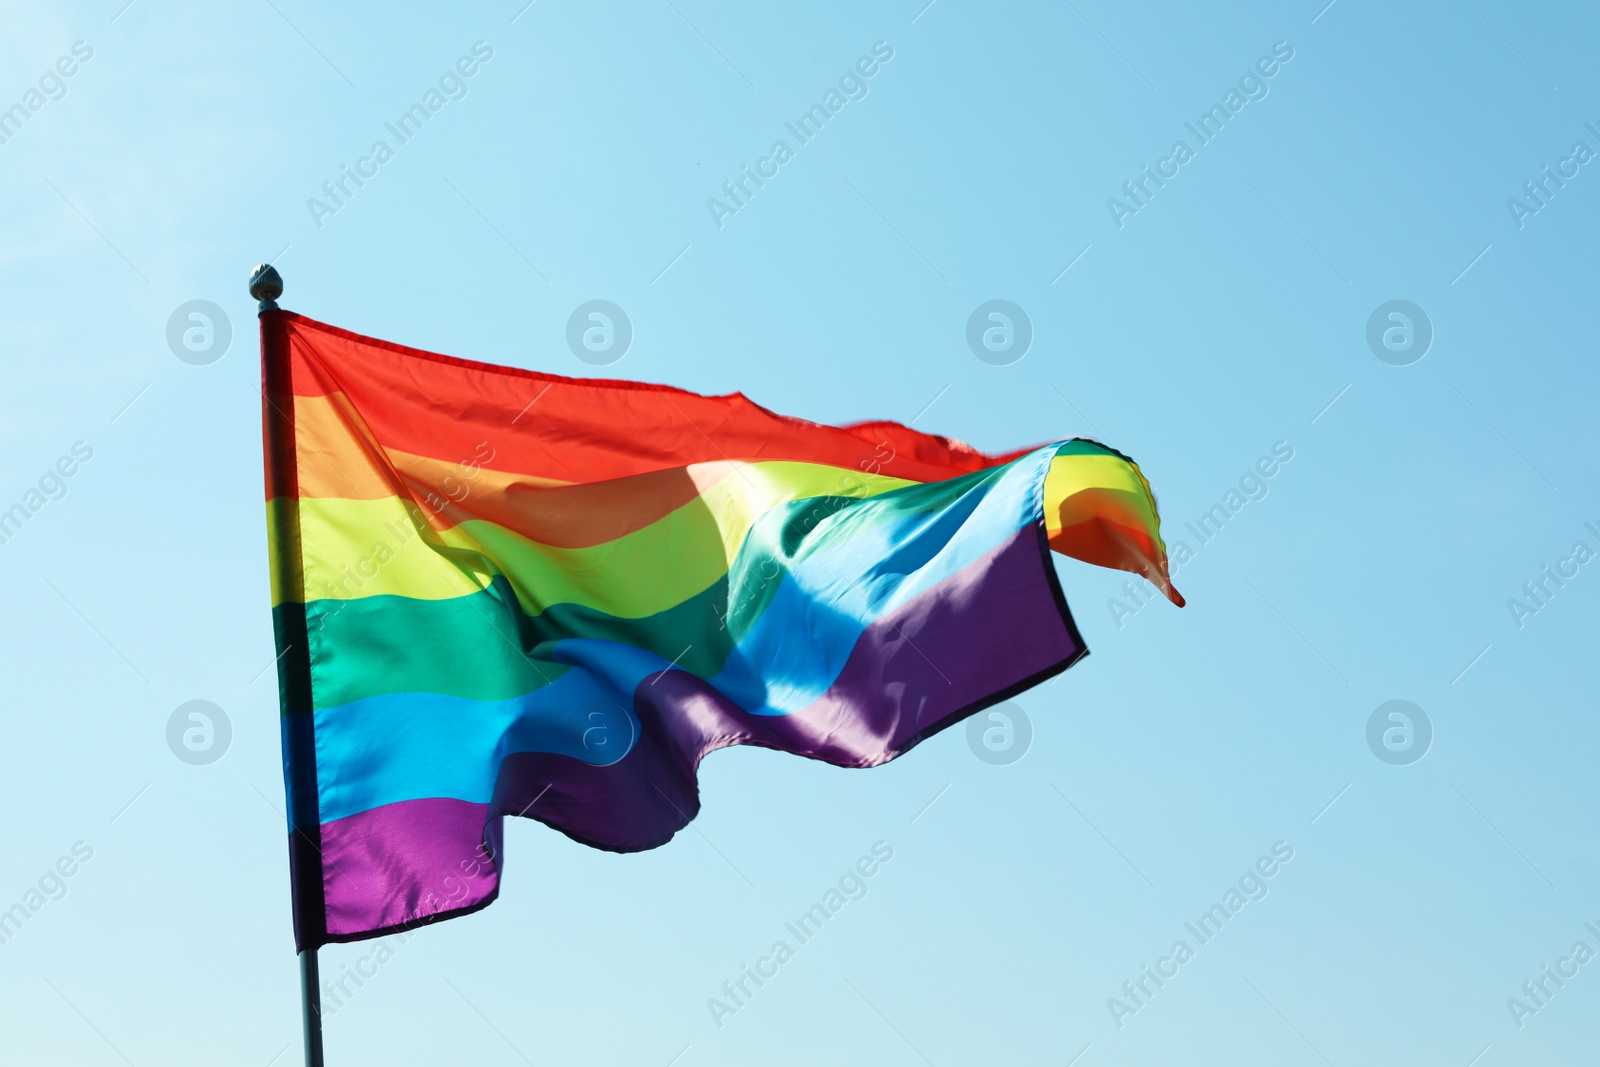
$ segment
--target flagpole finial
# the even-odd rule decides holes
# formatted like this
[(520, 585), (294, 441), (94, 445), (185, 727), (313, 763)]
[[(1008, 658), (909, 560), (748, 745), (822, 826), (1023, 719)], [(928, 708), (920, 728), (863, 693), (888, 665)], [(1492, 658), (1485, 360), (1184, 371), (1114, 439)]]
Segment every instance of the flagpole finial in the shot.
[(249, 290), (250, 295), (258, 300), (258, 311), (279, 310), (276, 300), (283, 292), (283, 281), (277, 270), (270, 263), (263, 263), (256, 266), (250, 275)]

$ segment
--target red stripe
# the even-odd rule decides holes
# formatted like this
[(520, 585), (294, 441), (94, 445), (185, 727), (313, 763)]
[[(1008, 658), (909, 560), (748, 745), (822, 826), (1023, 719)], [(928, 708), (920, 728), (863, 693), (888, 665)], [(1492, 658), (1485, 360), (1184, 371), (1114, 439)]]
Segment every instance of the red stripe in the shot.
[(716, 398), (647, 383), (564, 377), (443, 356), (358, 335), (287, 312), (267, 312), (262, 321), (289, 354), (286, 381), (267, 383), (302, 396), (344, 392), (381, 445), (450, 462), (469, 462), (484, 441), (495, 449), (495, 468), (582, 484), (721, 459), (809, 461), (923, 482), (940, 480), (1006, 462), (1029, 449), (991, 457), (953, 439), (922, 433), (896, 423), (875, 422), (835, 428), (776, 414), (737, 393)]

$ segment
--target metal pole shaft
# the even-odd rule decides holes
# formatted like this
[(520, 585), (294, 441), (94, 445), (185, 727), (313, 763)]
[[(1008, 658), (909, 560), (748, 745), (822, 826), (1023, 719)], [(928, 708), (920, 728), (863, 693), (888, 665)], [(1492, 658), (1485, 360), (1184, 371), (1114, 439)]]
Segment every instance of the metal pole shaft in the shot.
[(320, 987), (317, 954), (316, 949), (308, 949), (299, 953), (301, 978), (305, 1059), (305, 1067), (324, 1067), (321, 1024)]

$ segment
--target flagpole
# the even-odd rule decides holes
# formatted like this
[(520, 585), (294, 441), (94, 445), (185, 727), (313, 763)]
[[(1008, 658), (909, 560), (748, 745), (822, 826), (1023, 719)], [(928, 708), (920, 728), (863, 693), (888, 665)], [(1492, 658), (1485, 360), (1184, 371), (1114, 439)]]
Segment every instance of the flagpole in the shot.
[(306, 1067), (324, 1067), (321, 1026), (320, 990), (317, 951), (314, 947), (299, 952), (302, 992), (303, 1026)]
[[(321, 1026), (320, 986), (317, 951), (314, 941), (313, 946), (298, 952), (301, 985), (305, 1067), (324, 1067)], [(282, 278), (272, 265), (263, 262), (250, 273), (249, 294), (258, 301), (258, 312), (279, 311), (276, 300), (283, 292)]]

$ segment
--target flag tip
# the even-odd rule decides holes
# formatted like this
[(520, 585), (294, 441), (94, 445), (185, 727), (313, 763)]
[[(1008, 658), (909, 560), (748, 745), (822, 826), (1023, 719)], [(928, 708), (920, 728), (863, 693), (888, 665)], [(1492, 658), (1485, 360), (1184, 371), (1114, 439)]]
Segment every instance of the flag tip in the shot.
[(258, 300), (258, 311), (279, 310), (276, 300), (283, 292), (283, 283), (280, 273), (269, 263), (260, 263), (251, 272), (248, 290), (251, 296)]

